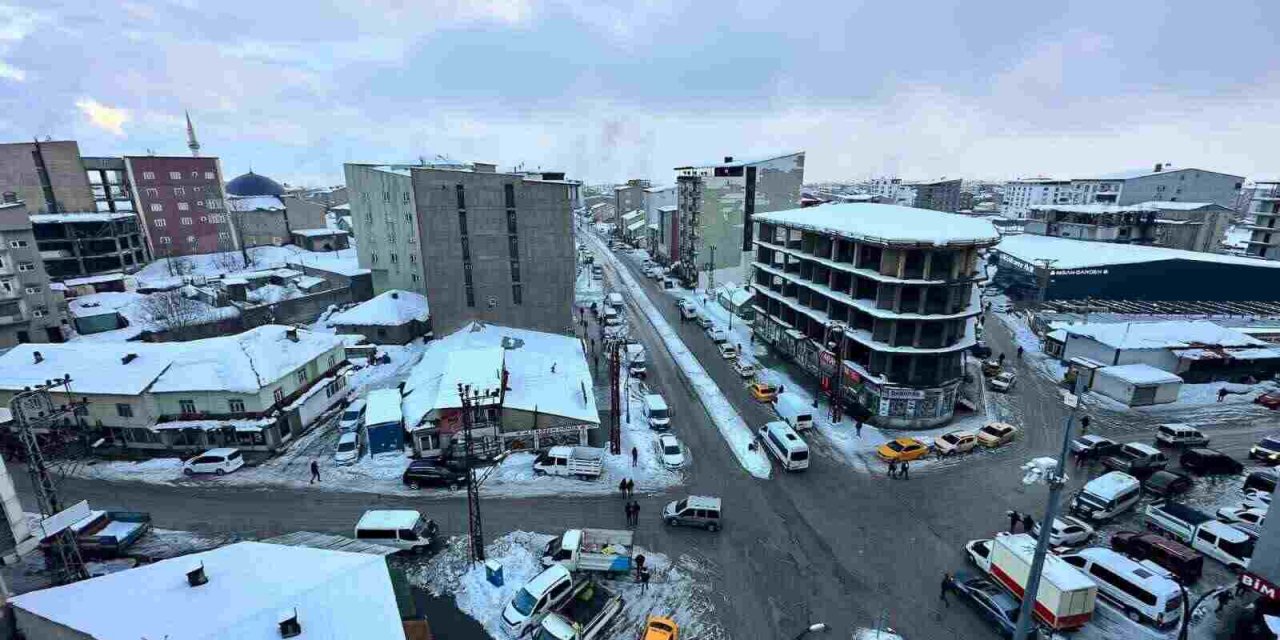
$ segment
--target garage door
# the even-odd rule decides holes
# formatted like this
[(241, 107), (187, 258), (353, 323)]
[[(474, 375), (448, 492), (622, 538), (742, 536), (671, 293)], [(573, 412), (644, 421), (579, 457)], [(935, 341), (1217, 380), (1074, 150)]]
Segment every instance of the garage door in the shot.
[(1146, 386), (1135, 386), (1131, 402), (1131, 406), (1150, 405), (1155, 403), (1158, 386), (1154, 385)]

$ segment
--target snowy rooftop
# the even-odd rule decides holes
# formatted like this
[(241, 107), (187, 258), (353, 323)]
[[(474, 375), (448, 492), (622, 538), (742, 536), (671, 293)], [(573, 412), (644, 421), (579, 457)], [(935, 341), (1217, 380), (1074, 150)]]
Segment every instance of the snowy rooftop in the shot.
[(336, 229), (320, 228), (322, 229), (298, 229), (291, 231), (295, 235), (306, 237), (317, 237), (340, 236), (348, 235), (347, 231)]
[(226, 203), (229, 210), (239, 212), (259, 211), (263, 210), (272, 211), (282, 211), (286, 209), (286, 205), (279, 196), (262, 195), (260, 196), (232, 196), (227, 199)]
[(1152, 212), (1166, 210), (1190, 211), (1210, 207), (1221, 206), (1214, 203), (1149, 201), (1132, 205), (1096, 204), (1049, 204), (1033, 205), (1027, 208), (1031, 210), (1066, 212), (1067, 213), (1112, 214), (1139, 212)]
[(414, 320), (426, 320), (429, 314), (429, 307), (426, 297), (413, 292), (398, 290), (389, 290), (352, 308), (333, 315), (327, 320), (330, 325), (338, 325), (398, 326)]
[(485, 324), (473, 323), (442, 339), (432, 342), (406, 381), (404, 407), (406, 426), (417, 426), (432, 410), (460, 407), (456, 386), (460, 381), (478, 390), (497, 388), (502, 366), (508, 371), (508, 390), (505, 397), (505, 407), (562, 416), (589, 423), (599, 423), (588, 362), (580, 341), (572, 337)]
[(1076, 240), (1030, 234), (1006, 235), (995, 250), (1031, 264), (1036, 264), (1043, 260), (1051, 260), (1054, 270), (1075, 269), (1123, 264), (1132, 264), (1168, 260), (1186, 260), (1241, 265), (1268, 268), (1280, 268), (1280, 261), (1267, 260), (1159, 247)]
[(796, 151), (792, 152), (784, 152), (749, 158), (707, 163), (702, 164), (688, 165), (675, 167), (675, 170), (697, 168), (728, 167), (739, 167), (761, 163), (791, 156), (797, 156), (803, 154), (803, 151)]
[(112, 273), (68, 279), (62, 282), (67, 286), (76, 286), (109, 282), (124, 280), (127, 276), (122, 273)]
[[(208, 551), (183, 556), (80, 582), (23, 594), (12, 599), (14, 606), (90, 637), (105, 639), (167, 638), (264, 640), (280, 638), (278, 623), (296, 609), (303, 631), (302, 638), (321, 640), (353, 638), (404, 638), (403, 629), (386, 563), (382, 556), (253, 542), (243, 542)], [(186, 573), (202, 565), (209, 582), (196, 588), (188, 585)]]
[[(47, 380), (68, 375), (72, 378), (71, 389), (74, 394), (100, 394), (133, 395), (140, 394), (172, 364), (175, 354), (171, 344), (129, 343), (101, 342), (103, 343), (20, 344), (0, 357), (0, 389), (17, 390), (43, 383)], [(126, 364), (122, 360), (129, 354), (137, 354), (136, 358)], [(38, 351), (43, 359), (37, 364), (34, 355)]]
[(1070, 335), (1087, 337), (1116, 349), (1161, 349), (1212, 345), (1219, 346), (1268, 346), (1264, 342), (1233, 329), (1223, 327), (1206, 320), (1172, 321), (1069, 325), (1061, 328)]
[(104, 213), (94, 212), (71, 212), (69, 213), (43, 214), (30, 215), (30, 219), (33, 224), (56, 223), (97, 222), (107, 222), (115, 220), (123, 220), (135, 218), (136, 214), (131, 212)]
[(350, 211), (350, 203), (343, 203), (345, 204), (337, 205), (331, 207), (332, 210), (339, 211)]
[(1222, 175), (1232, 175), (1206, 170), (1198, 169), (1191, 167), (1177, 167), (1167, 166), (1161, 171), (1156, 171), (1152, 168), (1130, 170), (1098, 175), (1075, 178), (1075, 180), (1126, 180), (1150, 176), (1165, 173), (1172, 173), (1180, 171), (1197, 170), (1204, 171), (1208, 173), (1218, 173)]
[(1179, 383), (1183, 381), (1180, 377), (1171, 373), (1143, 363), (1107, 367), (1100, 369), (1097, 373), (1117, 378), (1135, 385), (1148, 384), (1156, 384)]
[(758, 214), (753, 217), (754, 221), (774, 223), (796, 228), (873, 242), (900, 243), (904, 242), (941, 245), (954, 243), (973, 244), (995, 244), (999, 239), (998, 233), (990, 222), (975, 218), (931, 210), (893, 205), (862, 203), (835, 203), (821, 206)]

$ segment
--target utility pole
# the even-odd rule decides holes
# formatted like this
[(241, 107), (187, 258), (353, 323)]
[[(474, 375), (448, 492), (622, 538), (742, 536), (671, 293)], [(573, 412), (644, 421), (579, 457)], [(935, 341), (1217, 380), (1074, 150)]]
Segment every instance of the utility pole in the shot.
[(620, 348), (619, 341), (610, 338), (608, 342), (609, 356), (610, 394), (610, 452), (615, 455), (619, 455), (621, 451), (620, 404), (621, 399), (620, 384)]
[(1045, 477), (1050, 487), (1047, 505), (1041, 524), (1042, 534), (1038, 537), (1035, 552), (1022, 599), (1014, 640), (1026, 640), (1033, 624), (1033, 612), (1049, 541), (1050, 536), (1043, 532), (1052, 531), (1052, 523), (1056, 516), (1060, 494), (1066, 482), (1066, 462), (1074, 424), (1084, 386), (1083, 376), (1077, 376), (1074, 392), (1065, 396), (1065, 400), (1070, 409), (1064, 425), (1062, 445), (1056, 468)]
[[(18, 436), (27, 456), (27, 466), (41, 516), (47, 518), (61, 512), (64, 508), (33, 429), (44, 428), (53, 433), (60, 423), (87, 405), (85, 401), (77, 402), (71, 399), (70, 376), (48, 381), (34, 388), (27, 387), (12, 398), (9, 406), (18, 427)], [(90, 578), (79, 550), (74, 531), (67, 527), (55, 536), (47, 557), (53, 565), (54, 584), (66, 584)], [(61, 387), (58, 392), (64, 394), (68, 400), (67, 404), (55, 405), (50, 392), (56, 387)]]
[(484, 543), (479, 489), (481, 484), (488, 476), (492, 469), (483, 476), (478, 476), (475, 461), (474, 439), (472, 432), (478, 422), (489, 423), (488, 409), (495, 407), (501, 408), (507, 382), (507, 373), (504, 368), (501, 380), (502, 388), (497, 390), (473, 391), (469, 385), (458, 384), (457, 388), (461, 403), (461, 413), (465, 452), (466, 471), (468, 476), (467, 488), (468, 508), (468, 528), (472, 561), (483, 562), (485, 558)]
[(842, 396), (843, 368), (843, 357), (845, 350), (845, 340), (848, 332), (843, 325), (836, 325), (835, 329), (841, 334), (837, 341), (836, 364), (835, 378), (832, 382), (830, 409), (832, 424), (838, 424), (842, 418)]
[(709, 248), (710, 252), (710, 259), (707, 264), (708, 276), (707, 292), (713, 291), (715, 280), (714, 274), (715, 266), (715, 256), (716, 248), (714, 245)]

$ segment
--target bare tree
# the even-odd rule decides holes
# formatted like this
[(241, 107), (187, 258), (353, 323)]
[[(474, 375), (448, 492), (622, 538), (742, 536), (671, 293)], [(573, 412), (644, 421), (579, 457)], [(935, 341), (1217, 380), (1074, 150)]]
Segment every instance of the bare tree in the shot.
[(176, 331), (200, 324), (207, 306), (203, 302), (184, 297), (180, 289), (148, 295), (140, 307), (146, 313), (150, 325), (160, 331)]

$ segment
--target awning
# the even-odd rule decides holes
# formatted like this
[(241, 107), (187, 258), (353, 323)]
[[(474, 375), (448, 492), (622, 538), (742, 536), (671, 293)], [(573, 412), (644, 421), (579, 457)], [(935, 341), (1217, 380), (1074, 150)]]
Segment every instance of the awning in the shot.
[(645, 220), (638, 220), (633, 222), (626, 227), (628, 231), (637, 231), (645, 226)]
[(625, 222), (629, 222), (634, 219), (640, 216), (643, 212), (640, 210), (634, 210), (627, 213), (622, 216), (622, 220)]

